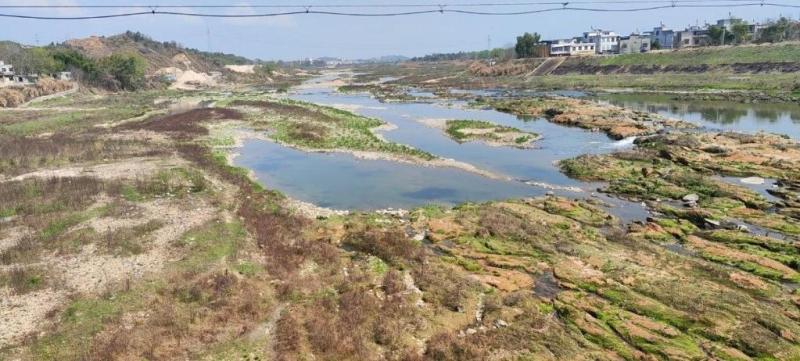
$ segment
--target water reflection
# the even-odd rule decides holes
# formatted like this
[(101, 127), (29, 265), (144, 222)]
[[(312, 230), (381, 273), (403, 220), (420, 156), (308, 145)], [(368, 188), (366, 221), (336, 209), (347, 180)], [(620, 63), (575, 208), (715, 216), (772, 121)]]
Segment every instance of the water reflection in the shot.
[(671, 95), (633, 94), (604, 94), (596, 97), (602, 101), (616, 105), (660, 114), (666, 116), (690, 121), (711, 129), (752, 133), (760, 131), (787, 135), (795, 139), (800, 139), (800, 105), (789, 103), (746, 103), (730, 101), (718, 101), (677, 99)]

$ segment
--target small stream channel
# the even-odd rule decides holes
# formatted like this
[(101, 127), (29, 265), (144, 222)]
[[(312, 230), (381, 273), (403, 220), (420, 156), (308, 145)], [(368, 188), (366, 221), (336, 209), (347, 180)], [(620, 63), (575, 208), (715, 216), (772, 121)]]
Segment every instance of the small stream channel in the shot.
[[(609, 204), (609, 211), (627, 222), (646, 219), (648, 212), (640, 203), (626, 201), (599, 194), (595, 190), (603, 184), (582, 182), (565, 176), (556, 165), (556, 161), (584, 154), (599, 154), (632, 147), (631, 139), (616, 141), (601, 133), (552, 124), (543, 119), (525, 119), (488, 109), (469, 109), (464, 102), (426, 98), (424, 102), (398, 103), (382, 103), (365, 93), (345, 94), (320, 84), (335, 79), (337, 75), (328, 75), (309, 81), (289, 96), (293, 99), (348, 109), (362, 115), (381, 119), (394, 125), (396, 129), (380, 132), (387, 140), (410, 145), (445, 158), (451, 158), (514, 179), (509, 181), (491, 179), (455, 168), (434, 168), (381, 160), (365, 160), (341, 153), (307, 153), (262, 140), (248, 140), (235, 161), (237, 165), (252, 169), (260, 181), (297, 199), (328, 208), (367, 210), (390, 208), (409, 208), (430, 204), (452, 205), (467, 201), (481, 201), (543, 195), (550, 192), (572, 198), (598, 198)], [(533, 149), (522, 149), (489, 146), (479, 142), (458, 143), (439, 130), (424, 126), (421, 119), (465, 119), (484, 120), (536, 133), (542, 136)], [(623, 105), (651, 111), (645, 100), (637, 102), (628, 97)], [(681, 118), (675, 114), (651, 109), (665, 115)], [(746, 120), (737, 124), (751, 124)], [(605, 100), (617, 104), (621, 101)], [(759, 112), (750, 112), (755, 117)], [(792, 130), (800, 129), (798, 124)]]

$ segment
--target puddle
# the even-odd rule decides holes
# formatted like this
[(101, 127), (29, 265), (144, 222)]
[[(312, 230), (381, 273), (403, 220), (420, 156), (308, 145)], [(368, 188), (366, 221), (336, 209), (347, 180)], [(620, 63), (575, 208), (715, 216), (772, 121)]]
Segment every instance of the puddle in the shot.
[(744, 187), (753, 191), (763, 196), (764, 198), (773, 203), (777, 203), (783, 200), (773, 195), (768, 192), (769, 189), (777, 189), (777, 180), (773, 179), (763, 179), (763, 183), (759, 184), (751, 182), (743, 182), (742, 180), (748, 178), (736, 177), (721, 176), (717, 178), (729, 183), (738, 186)]

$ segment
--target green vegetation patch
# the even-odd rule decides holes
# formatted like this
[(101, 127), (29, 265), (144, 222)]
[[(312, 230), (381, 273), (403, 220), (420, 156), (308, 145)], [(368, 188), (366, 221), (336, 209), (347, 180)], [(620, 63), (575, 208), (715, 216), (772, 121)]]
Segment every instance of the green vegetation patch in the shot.
[(271, 137), (280, 142), (305, 148), (329, 150), (339, 149), (361, 151), (372, 151), (410, 157), (425, 160), (431, 160), (436, 158), (432, 154), (401, 144), (386, 141), (374, 134), (373, 129), (385, 124), (377, 119), (360, 116), (348, 111), (302, 102), (289, 100), (273, 101), (261, 101), (245, 103), (244, 105), (255, 105), (263, 108), (266, 112), (257, 114), (254, 120), (259, 121), (265, 121), (267, 127), (273, 130)]
[[(189, 270), (193, 269), (225, 259), (233, 259), (244, 242), (247, 233), (242, 224), (235, 222), (227, 223), (216, 221), (191, 231), (184, 235), (177, 243), (178, 246), (188, 248), (190, 256), (178, 263), (178, 268)], [(236, 267), (244, 274), (254, 274), (257, 270), (256, 265), (240, 264)]]
[(470, 120), (447, 120), (445, 124), (445, 131), (450, 137), (459, 142), (463, 142), (473, 140), (481, 140), (491, 143), (521, 147), (528, 145), (539, 137), (537, 133), (527, 132), (511, 127), (498, 125), (486, 121)]

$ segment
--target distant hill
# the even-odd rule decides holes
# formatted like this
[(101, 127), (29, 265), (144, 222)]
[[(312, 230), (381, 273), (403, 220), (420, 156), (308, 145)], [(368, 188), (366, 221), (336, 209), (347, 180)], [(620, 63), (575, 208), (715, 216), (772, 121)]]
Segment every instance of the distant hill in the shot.
[(125, 33), (108, 37), (96, 36), (80, 39), (72, 39), (56, 46), (69, 48), (79, 52), (92, 59), (99, 59), (115, 54), (137, 54), (143, 57), (147, 63), (147, 75), (155, 74), (159, 69), (173, 67), (185, 70), (193, 70), (199, 72), (222, 71), (226, 65), (236, 65), (255, 64), (252, 60), (236, 55), (218, 52), (207, 52), (184, 47), (174, 41), (164, 42), (156, 41), (140, 33), (130, 31)]

